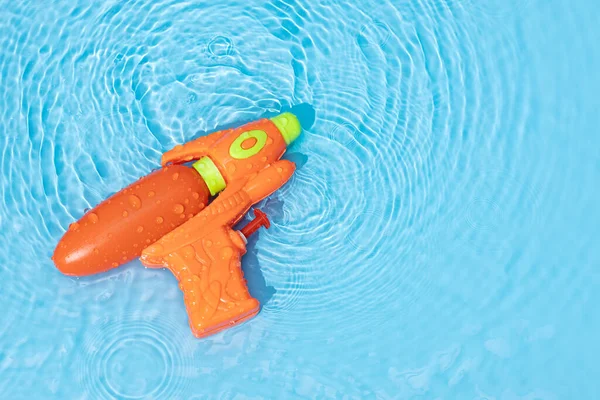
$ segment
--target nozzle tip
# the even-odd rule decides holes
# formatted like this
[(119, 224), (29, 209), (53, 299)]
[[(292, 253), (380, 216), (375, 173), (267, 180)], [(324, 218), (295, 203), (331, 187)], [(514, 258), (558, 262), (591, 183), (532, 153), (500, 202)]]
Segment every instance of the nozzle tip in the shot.
[(302, 131), (301, 125), (297, 117), (293, 114), (289, 112), (285, 112), (275, 117), (271, 118), (271, 120), (277, 127), (281, 133), (285, 141), (288, 146), (295, 140), (296, 140)]

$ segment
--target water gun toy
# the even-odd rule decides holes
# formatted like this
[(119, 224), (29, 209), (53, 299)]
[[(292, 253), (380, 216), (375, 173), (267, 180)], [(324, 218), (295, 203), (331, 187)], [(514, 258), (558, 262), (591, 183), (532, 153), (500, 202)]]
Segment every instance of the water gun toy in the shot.
[[(241, 257), (245, 254), (247, 238), (262, 226), (269, 227), (269, 222), (265, 214), (255, 208), (255, 219), (238, 232), (232, 227), (258, 202), (274, 192), (289, 180), (296, 168), (293, 162), (280, 159), (288, 147), (301, 133), (301, 126), (296, 116), (288, 112), (269, 119), (263, 119), (232, 129), (219, 131), (178, 146), (162, 155), (162, 167), (113, 195), (88, 212), (78, 221), (72, 224), (59, 242), (52, 257), (57, 268), (66, 275), (85, 276), (109, 270), (139, 257), (146, 267), (168, 268), (175, 275), (183, 292), (191, 329), (196, 337), (204, 337), (247, 320), (258, 313), (260, 305), (249, 293), (241, 269)], [(193, 161), (192, 167), (184, 165)]]

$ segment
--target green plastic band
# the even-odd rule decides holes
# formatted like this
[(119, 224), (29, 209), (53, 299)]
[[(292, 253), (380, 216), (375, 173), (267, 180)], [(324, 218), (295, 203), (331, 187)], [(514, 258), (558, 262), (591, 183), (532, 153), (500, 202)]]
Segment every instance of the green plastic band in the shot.
[(205, 182), (212, 196), (215, 195), (221, 191), (226, 188), (226, 183), (221, 173), (217, 167), (212, 160), (208, 157), (204, 157), (199, 160), (193, 164), (193, 168), (201, 175)]

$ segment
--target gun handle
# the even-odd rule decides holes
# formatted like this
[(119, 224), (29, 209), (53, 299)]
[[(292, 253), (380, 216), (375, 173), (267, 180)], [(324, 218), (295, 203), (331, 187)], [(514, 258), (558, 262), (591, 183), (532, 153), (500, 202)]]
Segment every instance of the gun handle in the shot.
[(203, 238), (164, 257), (164, 266), (171, 270), (178, 280), (180, 288), (184, 295), (184, 300), (189, 319), (190, 326), (195, 336), (199, 338), (211, 335), (250, 319), (258, 313), (260, 308), (259, 302), (249, 294), (241, 267), (241, 257), (245, 252), (245, 245), (238, 233), (226, 227), (217, 230), (208, 238)]

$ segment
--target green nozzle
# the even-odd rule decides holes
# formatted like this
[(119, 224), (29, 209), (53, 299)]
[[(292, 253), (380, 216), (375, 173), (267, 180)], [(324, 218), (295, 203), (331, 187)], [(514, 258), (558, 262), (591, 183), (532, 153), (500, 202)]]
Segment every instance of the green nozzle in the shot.
[(295, 115), (289, 112), (286, 112), (270, 119), (276, 125), (288, 146), (301, 134), (302, 128), (298, 119)]

